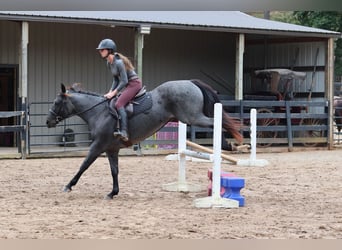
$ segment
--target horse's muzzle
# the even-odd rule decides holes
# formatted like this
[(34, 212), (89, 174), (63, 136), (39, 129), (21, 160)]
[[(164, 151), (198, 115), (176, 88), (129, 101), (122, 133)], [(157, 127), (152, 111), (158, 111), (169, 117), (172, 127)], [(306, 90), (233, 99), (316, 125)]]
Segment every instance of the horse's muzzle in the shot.
[(49, 119), (49, 117), (46, 121), (46, 124), (48, 128), (56, 127), (58, 123), (58, 121), (54, 119)]
[(46, 122), (47, 127), (50, 128), (57, 126), (56, 125), (56, 123), (48, 120)]
[(59, 122), (63, 120), (63, 118), (55, 113), (55, 112), (50, 109), (49, 112), (48, 116), (47, 117), (46, 124), (48, 128), (56, 127)]

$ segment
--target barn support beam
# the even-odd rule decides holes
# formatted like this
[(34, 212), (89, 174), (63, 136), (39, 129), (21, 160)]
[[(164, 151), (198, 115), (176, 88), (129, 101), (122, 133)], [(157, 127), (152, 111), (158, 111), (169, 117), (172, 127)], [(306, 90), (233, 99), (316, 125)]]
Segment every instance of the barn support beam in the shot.
[[(28, 22), (22, 22), (21, 25), (21, 38), (19, 52), (19, 96), (21, 99), (21, 109), (22, 111), (26, 111), (27, 107), (28, 85), (28, 54), (29, 32), (29, 26)], [(21, 150), (25, 150), (24, 154), (28, 154), (29, 150), (28, 145), (28, 129), (25, 125), (25, 130), (23, 134), (22, 143), (23, 144)], [(24, 117), (23, 124), (27, 124), (27, 116), (25, 115)]]
[(135, 64), (136, 70), (141, 80), (143, 79), (143, 57), (144, 39), (144, 35), (146, 35), (150, 34), (150, 26), (146, 26), (142, 25), (136, 29), (135, 38)]
[(238, 34), (236, 41), (236, 56), (235, 75), (235, 99), (238, 100), (242, 100), (243, 98), (243, 57), (245, 45), (245, 35), (243, 34)]
[(20, 94), (19, 94), (22, 99), (23, 103), (26, 97), (27, 98), (27, 82), (28, 73), (27, 75), (28, 67), (28, 52), (29, 32), (29, 26), (28, 22), (22, 22), (21, 29), (21, 35), (20, 50), (19, 48), (20, 54), (19, 67), (20, 77), (19, 86)]
[(334, 129), (333, 118), (334, 114), (333, 109), (334, 87), (334, 38), (330, 38), (327, 40), (327, 44), (326, 49), (327, 47), (326, 56), (325, 78), (325, 91), (327, 96), (326, 97), (328, 101), (329, 99), (328, 112), (329, 116), (328, 123), (328, 149), (333, 149), (333, 141), (334, 143), (333, 136)]

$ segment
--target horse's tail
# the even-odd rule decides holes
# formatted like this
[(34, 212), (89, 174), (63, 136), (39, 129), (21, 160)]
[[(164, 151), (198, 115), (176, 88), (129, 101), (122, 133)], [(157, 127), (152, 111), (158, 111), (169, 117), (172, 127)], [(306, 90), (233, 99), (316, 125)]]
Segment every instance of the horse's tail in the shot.
[[(204, 103), (203, 112), (206, 116), (210, 117), (214, 117), (214, 104), (216, 103), (220, 103), (219, 97), (218, 96), (215, 90), (210, 86), (199, 80), (191, 80), (195, 85), (201, 89), (204, 99)], [(230, 117), (223, 109), (222, 120), (222, 127), (228, 131), (240, 144), (243, 140), (243, 136), (240, 132), (241, 126), (240, 120)]]

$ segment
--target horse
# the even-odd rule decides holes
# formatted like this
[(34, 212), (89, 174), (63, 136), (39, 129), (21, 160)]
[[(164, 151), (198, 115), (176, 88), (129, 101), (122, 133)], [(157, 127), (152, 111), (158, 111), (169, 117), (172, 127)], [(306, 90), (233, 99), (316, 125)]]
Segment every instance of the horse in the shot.
[[(118, 172), (119, 172), (118, 159), (119, 149), (127, 147), (136, 144), (152, 135), (160, 129), (168, 122), (174, 120), (178, 120), (186, 124), (196, 126), (213, 128), (214, 118), (214, 104), (220, 101), (215, 90), (208, 85), (198, 80), (176, 80), (165, 82), (144, 94), (145, 98), (150, 100), (150, 104), (142, 112), (129, 116), (128, 121), (128, 127), (129, 141), (125, 142), (113, 136), (114, 129), (118, 126), (118, 117), (109, 109), (108, 100), (102, 95), (83, 91), (73, 87), (66, 89), (65, 85), (61, 83), (61, 91), (57, 96), (49, 110), (46, 120), (46, 124), (48, 128), (54, 127), (63, 120), (76, 115), (85, 121), (88, 125), (90, 132), (92, 141), (90, 145), (88, 153), (75, 176), (71, 180), (63, 189), (64, 193), (72, 191), (72, 187), (76, 185), (82, 175), (89, 167), (102, 153), (106, 153), (110, 166), (113, 183), (112, 191), (105, 196), (105, 199), (111, 199), (119, 193)], [(222, 127), (235, 138), (238, 143), (242, 142), (243, 138), (240, 132), (241, 125), (239, 120), (231, 117), (223, 109), (222, 120)]]
[[(342, 129), (342, 99), (336, 99), (338, 98), (334, 99), (334, 119), (337, 127), (338, 133), (339, 135)], [(338, 142), (339, 144), (339, 139)]]

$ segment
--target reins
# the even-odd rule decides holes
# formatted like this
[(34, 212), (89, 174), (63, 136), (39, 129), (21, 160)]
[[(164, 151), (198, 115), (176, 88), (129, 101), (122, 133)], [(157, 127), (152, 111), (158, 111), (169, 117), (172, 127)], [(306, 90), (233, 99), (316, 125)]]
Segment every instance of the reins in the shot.
[(59, 122), (64, 119), (71, 118), (69, 117), (77, 116), (89, 111), (90, 110), (107, 101), (109, 100), (107, 99), (105, 99), (96, 104), (92, 106), (91, 107), (84, 110), (71, 115), (63, 118), (63, 117), (59, 115), (54, 111), (51, 109), (49, 109), (49, 112), (53, 114), (56, 118), (56, 121)]
[[(86, 112), (92, 109), (105, 102), (109, 100), (107, 99), (105, 99), (100, 102), (96, 104), (85, 110), (79, 112), (71, 116), (77, 116)], [(68, 118), (71, 117), (70, 115)]]

